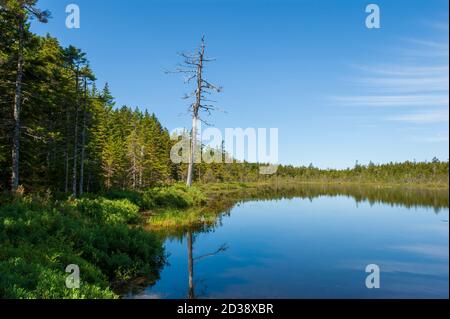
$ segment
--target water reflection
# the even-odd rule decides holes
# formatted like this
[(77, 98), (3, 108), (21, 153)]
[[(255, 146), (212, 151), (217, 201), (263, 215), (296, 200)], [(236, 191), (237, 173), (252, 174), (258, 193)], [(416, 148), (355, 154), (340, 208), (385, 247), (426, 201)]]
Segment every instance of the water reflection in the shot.
[(192, 232), (188, 230), (187, 237), (188, 257), (188, 279), (189, 287), (188, 298), (191, 299), (195, 299), (194, 283), (193, 279), (194, 275), (194, 270), (193, 249), (193, 245)]
[(222, 244), (218, 249), (213, 252), (207, 253), (194, 258), (193, 255), (193, 249), (194, 237), (192, 231), (188, 231), (186, 235), (187, 243), (188, 268), (188, 299), (196, 299), (194, 279), (194, 262), (210, 257), (212, 257), (222, 252), (225, 252), (228, 248), (227, 244)]
[[(391, 188), (387, 189), (360, 187), (316, 185), (271, 189), (249, 189), (219, 197), (201, 213), (212, 212), (218, 217), (213, 224), (204, 223), (188, 229), (179, 229), (161, 233), (166, 239), (166, 248), (169, 253), (169, 264), (163, 271), (160, 281), (128, 297), (191, 298), (353, 298), (430, 297), (435, 298), (448, 297), (448, 191)], [(381, 290), (369, 290), (364, 287), (366, 265), (371, 263), (379, 264), (383, 273)], [(208, 292), (195, 284), (208, 283)]]
[[(402, 207), (410, 209), (431, 208), (437, 214), (443, 210), (448, 210), (449, 206), (449, 196), (448, 189), (425, 189), (410, 187), (386, 187), (337, 184), (287, 184), (283, 185), (268, 185), (254, 188), (250, 187), (233, 191), (225, 191), (222, 193), (213, 192), (209, 197), (213, 197), (208, 206), (198, 209), (199, 222), (189, 227), (183, 227), (167, 229), (155, 229), (163, 238), (170, 239), (176, 238), (180, 239), (186, 236), (187, 232), (203, 233), (212, 232), (216, 228), (222, 226), (222, 218), (229, 216), (231, 210), (235, 207), (250, 201), (276, 201), (295, 198), (312, 200), (322, 197), (336, 197), (345, 196), (354, 201), (356, 205), (364, 203), (368, 203), (372, 206), (379, 204), (386, 204), (392, 207)], [(202, 220), (204, 215), (215, 215), (213, 222), (205, 222)], [(445, 223), (449, 220), (443, 220)]]

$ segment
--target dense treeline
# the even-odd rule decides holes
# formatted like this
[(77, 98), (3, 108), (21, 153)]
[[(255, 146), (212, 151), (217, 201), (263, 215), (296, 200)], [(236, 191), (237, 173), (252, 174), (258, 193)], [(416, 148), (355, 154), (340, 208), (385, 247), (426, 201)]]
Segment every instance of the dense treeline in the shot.
[[(64, 49), (56, 39), (50, 36), (40, 37), (29, 31), (29, 21), (33, 14), (46, 15), (35, 8), (31, 11), (16, 4), (23, 3), (34, 5), (35, 1), (10, 1), (0, 8), (0, 119), (0, 190), (14, 189), (20, 184), (27, 192), (48, 190), (76, 195), (86, 192), (101, 192), (112, 188), (127, 189), (143, 189), (162, 183), (170, 183), (186, 179), (187, 165), (171, 163), (170, 150), (175, 141), (171, 140), (168, 130), (164, 128), (155, 115), (125, 106), (117, 107), (108, 86), (97, 89), (95, 75), (90, 66), (85, 53), (72, 46)], [(365, 166), (357, 164), (354, 168), (345, 170), (322, 170), (312, 166), (306, 167), (280, 166), (276, 177), (310, 181), (428, 183), (448, 184), (448, 163), (435, 160), (429, 163), (416, 163), (412, 162)], [(242, 182), (266, 180), (275, 177), (259, 175), (259, 165), (255, 163), (235, 163), (230, 164), (212, 163), (200, 163), (195, 166), (194, 181), (204, 183), (237, 181)], [(226, 155), (224, 149), (219, 149), (223, 159)]]
[(303, 181), (326, 182), (324, 183), (337, 182), (369, 183), (382, 184), (386, 183), (390, 184), (433, 185), (448, 186), (449, 168), (449, 162), (440, 161), (434, 157), (431, 162), (415, 162), (408, 161), (400, 163), (375, 164), (371, 162), (367, 165), (362, 165), (357, 162), (353, 168), (348, 168), (343, 170), (329, 169), (322, 169), (316, 168), (312, 165), (305, 167), (281, 166), (279, 169), (278, 174), (286, 178), (294, 179)]
[(21, 96), (20, 119), (16, 118), (13, 107), (16, 96), (19, 50), (18, 15), (28, 13), (6, 8), (0, 9), (0, 27), (1, 31), (0, 52), (0, 113), (1, 121), (0, 132), (1, 136), (0, 145), (0, 189), (9, 189), (12, 184), (11, 176), (14, 164), (10, 154), (14, 144), (15, 125), (19, 125), (20, 132), (19, 183), (29, 191), (47, 189), (76, 194), (114, 187), (127, 188), (147, 187), (157, 181), (169, 179), (172, 173), (172, 168), (168, 157), (170, 141), (168, 132), (159, 122), (155, 115), (141, 112), (126, 107), (114, 108), (114, 102), (107, 85), (100, 91), (96, 88), (94, 75), (85, 54), (75, 47), (62, 48), (56, 39), (49, 36), (41, 37), (30, 33), (28, 24), (24, 24), (23, 45), (23, 74), (21, 82)]

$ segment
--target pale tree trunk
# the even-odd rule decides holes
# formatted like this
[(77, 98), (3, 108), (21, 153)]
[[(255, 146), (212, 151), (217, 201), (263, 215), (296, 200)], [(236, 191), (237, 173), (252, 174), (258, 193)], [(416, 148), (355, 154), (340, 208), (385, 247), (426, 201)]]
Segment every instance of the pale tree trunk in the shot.
[(186, 185), (190, 187), (192, 185), (194, 169), (195, 155), (196, 149), (197, 129), (198, 118), (195, 115), (193, 118), (190, 148), (188, 169)]
[(137, 155), (138, 149), (138, 143), (136, 139), (136, 127), (135, 127), (131, 134), (132, 134), (130, 140), (126, 143), (129, 144), (128, 154), (131, 164), (129, 171), (131, 175), (132, 185), (132, 189), (136, 189), (138, 182), (138, 153)]
[(203, 39), (200, 53), (199, 58), (199, 62), (197, 68), (197, 81), (196, 100), (195, 104), (193, 108), (193, 120), (191, 136), (191, 143), (189, 161), (187, 180), (187, 185), (188, 187), (192, 186), (194, 167), (196, 149), (197, 129), (197, 124), (199, 120), (199, 110), (201, 106), (202, 96), (202, 92), (203, 78), (202, 78), (204, 51)]
[(193, 280), (194, 276), (194, 271), (193, 250), (193, 242), (192, 233), (189, 231), (187, 234), (188, 255), (188, 283), (189, 287), (188, 296), (189, 299), (195, 299), (194, 282)]
[(108, 190), (111, 188), (111, 178), (112, 174), (109, 169), (107, 169), (107, 173), (106, 186)]
[(133, 189), (136, 189), (137, 183), (137, 164), (135, 150), (135, 145), (133, 145), (132, 162), (133, 162), (132, 167), (132, 175), (133, 185)]
[(83, 195), (84, 189), (84, 169), (85, 153), (86, 133), (86, 129), (87, 107), (87, 81), (85, 78), (84, 87), (84, 102), (83, 117), (82, 138), (80, 166), (80, 171), (79, 192), (79, 196)]
[[(194, 166), (196, 162), (197, 147), (198, 122), (200, 121), (200, 111), (203, 110), (210, 114), (215, 108), (215, 106), (211, 104), (203, 104), (204, 102), (208, 103), (213, 101), (206, 98), (204, 94), (211, 94), (211, 91), (221, 92), (221, 88), (209, 82), (203, 78), (203, 68), (205, 63), (212, 61), (211, 59), (205, 58), (205, 46), (204, 35), (201, 40), (201, 45), (200, 50), (193, 54), (181, 54), (185, 59), (183, 67), (177, 69), (176, 73), (188, 74), (187, 83), (190, 83), (191, 80), (196, 79), (196, 89), (185, 97), (188, 98), (195, 96), (195, 101), (189, 108), (192, 114), (192, 120), (193, 122), (190, 136), (190, 140), (188, 160), (188, 166), (186, 180), (187, 187), (192, 186), (194, 175)], [(201, 163), (201, 157), (198, 162), (196, 163)], [(203, 156), (200, 152), (199, 157)]]
[(145, 147), (143, 146), (141, 146), (140, 154), (141, 158), (140, 157), (139, 174), (139, 188), (142, 189), (143, 183), (143, 173), (144, 167), (143, 169), (144, 155), (144, 151)]
[(14, 118), (13, 138), (12, 157), (12, 168), (11, 185), (12, 191), (17, 191), (19, 184), (19, 164), (20, 142), (20, 115), (22, 99), (22, 90), (23, 68), (24, 60), (23, 62), (24, 34), (24, 19), (21, 15), (19, 18), (19, 45), (18, 52), (17, 73), (15, 87), (15, 93), (13, 114)]

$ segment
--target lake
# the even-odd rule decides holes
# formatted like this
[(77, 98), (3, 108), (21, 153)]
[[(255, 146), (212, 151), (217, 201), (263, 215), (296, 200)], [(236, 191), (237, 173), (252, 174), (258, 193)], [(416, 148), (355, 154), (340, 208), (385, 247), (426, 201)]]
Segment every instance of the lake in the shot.
[[(398, 191), (375, 194), (343, 191), (322, 191), (309, 194), (300, 191), (297, 195), (267, 197), (238, 203), (218, 220), (216, 226), (187, 232), (179, 236), (168, 237), (165, 242), (168, 263), (160, 273), (160, 279), (154, 284), (124, 296), (128, 298), (391, 298), (449, 298), (449, 224), (448, 193), (419, 192), (415, 193)], [(367, 265), (379, 266), (379, 288), (366, 288), (366, 277), (374, 274), (366, 272)]]

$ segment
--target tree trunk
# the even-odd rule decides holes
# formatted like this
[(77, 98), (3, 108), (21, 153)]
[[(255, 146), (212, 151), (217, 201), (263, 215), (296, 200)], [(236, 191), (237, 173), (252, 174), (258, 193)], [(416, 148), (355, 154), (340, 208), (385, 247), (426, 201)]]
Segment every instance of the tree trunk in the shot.
[(197, 127), (198, 119), (194, 114), (193, 120), (191, 138), (191, 142), (188, 167), (187, 180), (186, 184), (188, 187), (192, 186), (194, 168), (195, 156), (196, 145), (197, 131)]
[(137, 164), (135, 150), (136, 149), (135, 145), (133, 145), (132, 162), (132, 177), (133, 183), (132, 185), (133, 189), (136, 189), (137, 183)]
[(202, 83), (203, 79), (202, 77), (204, 53), (204, 44), (202, 38), (202, 44), (200, 53), (199, 58), (199, 62), (197, 68), (197, 83), (196, 98), (196, 102), (193, 108), (193, 120), (191, 136), (191, 143), (189, 161), (187, 180), (187, 185), (188, 187), (192, 186), (194, 167), (196, 148), (197, 128), (197, 124), (199, 120), (199, 110), (201, 106), (202, 94)]
[(79, 77), (79, 71), (77, 67), (76, 74), (76, 103), (75, 118), (74, 139), (74, 154), (73, 163), (72, 190), (72, 194), (75, 198), (77, 195), (77, 154), (78, 134), (78, 124), (79, 112), (78, 89), (79, 83), (78, 85), (79, 80), (78, 75)]
[(20, 142), (20, 116), (22, 97), (23, 64), (24, 30), (24, 17), (20, 15), (19, 20), (19, 45), (18, 52), (17, 73), (15, 87), (15, 93), (13, 114), (14, 118), (13, 138), (12, 157), (12, 168), (11, 185), (12, 191), (16, 191), (19, 185), (19, 164)]
[(83, 118), (82, 139), (81, 151), (80, 168), (79, 194), (80, 196), (83, 195), (84, 187), (84, 167), (85, 153), (86, 133), (86, 129), (87, 107), (87, 81), (85, 78), (84, 87), (84, 99)]
[(190, 299), (195, 299), (194, 284), (193, 279), (194, 275), (194, 271), (193, 250), (193, 244), (192, 233), (189, 231), (187, 234), (188, 255), (188, 286), (189, 284), (188, 297)]
[(144, 168), (142, 167), (145, 165), (141, 164), (144, 162), (144, 151), (145, 147), (143, 146), (141, 146), (140, 154), (141, 158), (140, 158), (139, 175), (139, 188), (142, 189), (143, 183), (143, 172)]
[(64, 192), (67, 193), (69, 192), (69, 142), (70, 122), (70, 116), (69, 107), (67, 104), (66, 109), (66, 146), (64, 154), (65, 156), (65, 168), (64, 166), (65, 171)]

